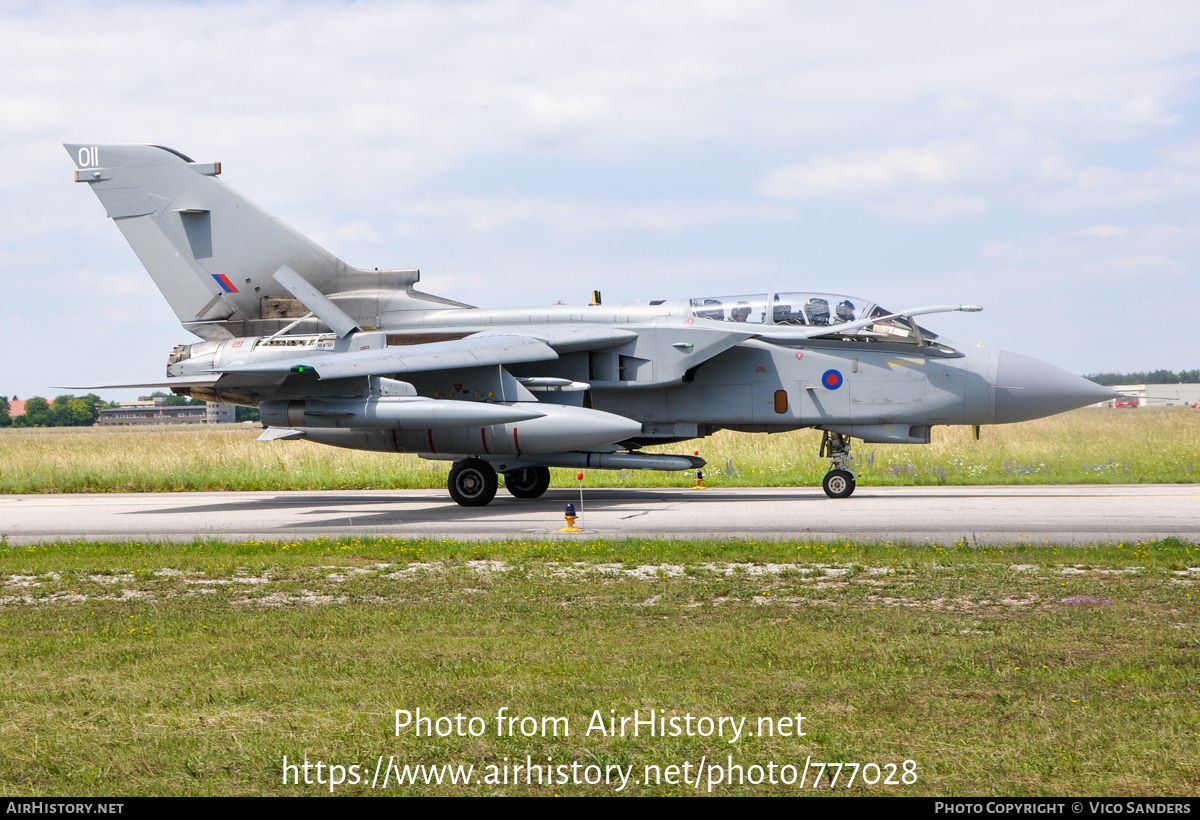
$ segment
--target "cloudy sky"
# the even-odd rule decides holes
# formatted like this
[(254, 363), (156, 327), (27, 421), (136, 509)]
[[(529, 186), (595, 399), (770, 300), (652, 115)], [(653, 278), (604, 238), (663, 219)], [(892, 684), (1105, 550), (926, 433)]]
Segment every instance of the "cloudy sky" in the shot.
[(780, 290), (819, 290), (855, 294), (897, 309), (942, 302), (982, 303), (984, 313), (933, 317), (927, 324), (963, 345), (979, 342), (1033, 355), (1077, 372), (1200, 367), (1200, 129), (1200, 4), (1181, 2), (670, 2), (201, 2), (0, 2), (0, 279), (0, 393), (56, 395), (53, 385), (159, 377), (172, 344), (190, 341), (93, 194), (72, 182), (73, 166), (60, 143), (150, 142), (174, 147), (200, 161), (222, 161), (224, 181), (356, 266), (422, 269), (422, 289), (472, 304), (494, 306), (585, 301), (595, 287), (607, 302)]

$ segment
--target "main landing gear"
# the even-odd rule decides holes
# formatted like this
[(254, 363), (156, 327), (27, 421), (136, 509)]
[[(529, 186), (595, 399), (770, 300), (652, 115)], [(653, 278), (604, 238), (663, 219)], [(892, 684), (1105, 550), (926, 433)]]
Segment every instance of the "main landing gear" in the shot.
[(505, 486), (511, 495), (520, 499), (532, 499), (540, 497), (544, 494), (549, 486), (551, 478), (549, 467), (535, 466), (510, 471), (505, 473)]
[(856, 487), (855, 477), (849, 468), (852, 459), (850, 439), (838, 433), (824, 431), (819, 457), (832, 459), (832, 468), (825, 476), (822, 483), (823, 489), (829, 498), (847, 498), (852, 495)]
[[(451, 468), (447, 482), (449, 493), (454, 501), (463, 507), (481, 507), (491, 502), (497, 493), (498, 479), (495, 469), (486, 461), (476, 458), (469, 458), (456, 462)], [(535, 466), (512, 470), (504, 473), (505, 487), (512, 496), (522, 499), (534, 499), (542, 496), (549, 486), (551, 477), (549, 467)]]
[(448, 477), (448, 490), (453, 500), (461, 506), (468, 507), (477, 507), (484, 506), (491, 502), (496, 494), (498, 486), (497, 476), (493, 467), (485, 461), (475, 458), (469, 458), (453, 464)]

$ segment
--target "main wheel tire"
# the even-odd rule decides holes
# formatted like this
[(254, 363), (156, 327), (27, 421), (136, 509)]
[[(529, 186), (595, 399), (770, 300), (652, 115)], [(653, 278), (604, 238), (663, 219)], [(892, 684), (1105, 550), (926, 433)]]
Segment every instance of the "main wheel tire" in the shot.
[(505, 486), (509, 493), (519, 499), (532, 499), (540, 497), (546, 492), (551, 480), (549, 467), (536, 466), (505, 472)]
[(492, 501), (497, 492), (498, 482), (495, 470), (491, 465), (481, 459), (469, 458), (454, 464), (449, 474), (447, 483), (449, 492), (453, 500), (458, 504), (465, 507), (477, 507), (486, 505)]
[(823, 480), (823, 489), (829, 498), (846, 498), (852, 495), (856, 487), (856, 482), (853, 474), (848, 471), (837, 469), (827, 473)]

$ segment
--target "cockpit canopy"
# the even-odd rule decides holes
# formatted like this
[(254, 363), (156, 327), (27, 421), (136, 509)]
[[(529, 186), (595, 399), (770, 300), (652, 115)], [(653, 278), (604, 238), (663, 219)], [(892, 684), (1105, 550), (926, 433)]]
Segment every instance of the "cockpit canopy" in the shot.
[(894, 317), (861, 327), (856, 327), (843, 334), (838, 334), (837, 326), (876, 317), (885, 317), (893, 312), (859, 297), (824, 293), (784, 292), (764, 294), (694, 298), (690, 300), (692, 315), (698, 319), (761, 325), (786, 325), (812, 327), (829, 326), (829, 335), (862, 340), (884, 338), (890, 341), (930, 344), (939, 337), (935, 334), (903, 317)]

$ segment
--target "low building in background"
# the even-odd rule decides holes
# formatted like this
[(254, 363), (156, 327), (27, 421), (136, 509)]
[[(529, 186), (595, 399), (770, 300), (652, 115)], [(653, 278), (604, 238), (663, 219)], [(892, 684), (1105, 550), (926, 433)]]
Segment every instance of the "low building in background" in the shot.
[(132, 402), (120, 402), (118, 408), (100, 410), (97, 426), (138, 426), (193, 425), (235, 423), (235, 406), (208, 401), (205, 405), (164, 405), (162, 397)]
[(1200, 384), (1166, 383), (1168, 384), (1157, 384), (1117, 385), (1112, 388), (1127, 398), (1111, 400), (1106, 404), (1110, 407), (1120, 408), (1137, 407), (1194, 406), (1200, 403)]
[(232, 405), (214, 402), (206, 402), (206, 424), (231, 424), (236, 422), (236, 407)]

